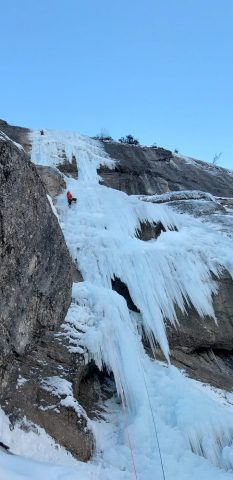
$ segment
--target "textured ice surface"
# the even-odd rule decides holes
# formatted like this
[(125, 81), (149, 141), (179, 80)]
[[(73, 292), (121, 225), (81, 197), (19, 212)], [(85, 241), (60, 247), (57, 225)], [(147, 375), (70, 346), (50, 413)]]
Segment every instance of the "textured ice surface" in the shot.
[[(145, 354), (141, 340), (141, 333), (143, 328), (151, 343), (153, 350), (158, 342), (168, 360), (169, 350), (164, 323), (164, 318), (176, 324), (175, 303), (184, 311), (188, 304), (192, 304), (201, 316), (208, 315), (213, 317), (212, 296), (217, 287), (211, 276), (212, 271), (217, 277), (225, 267), (233, 275), (232, 241), (225, 235), (187, 215), (179, 215), (166, 206), (143, 202), (138, 198), (100, 185), (97, 170), (100, 164), (112, 167), (113, 163), (102, 150), (99, 143), (74, 133), (45, 131), (45, 135), (41, 136), (38, 131), (33, 133), (32, 161), (39, 164), (57, 165), (65, 155), (71, 162), (73, 154), (78, 163), (78, 180), (66, 177), (67, 187), (78, 200), (77, 204), (67, 208), (65, 192), (57, 198), (56, 207), (63, 232), (72, 256), (82, 273), (84, 282), (73, 285), (73, 301), (60, 333), (68, 338), (72, 351), (83, 352), (87, 359), (93, 359), (101, 370), (105, 365), (114, 375), (123, 410), (112, 400), (106, 405), (108, 422), (95, 422), (97, 451), (95, 460), (81, 468), (78, 462), (76, 473), (83, 478), (120, 479), (133, 478), (132, 457), (127, 439), (130, 441), (139, 480), (162, 479), (162, 474), (155, 431), (156, 426), (167, 479), (196, 480), (217, 480), (230, 479), (233, 473), (224, 471), (233, 467), (233, 414), (230, 406), (223, 405), (215, 398), (183, 376), (176, 368), (150, 360)], [(142, 220), (162, 223), (166, 230), (155, 240), (144, 242), (135, 237)], [(111, 281), (115, 276), (127, 285), (130, 295), (141, 314), (134, 315), (130, 313), (124, 298), (112, 290)], [(75, 478), (73, 472), (59, 473), (48, 466), (49, 478)], [(178, 231), (169, 231), (173, 226)]]

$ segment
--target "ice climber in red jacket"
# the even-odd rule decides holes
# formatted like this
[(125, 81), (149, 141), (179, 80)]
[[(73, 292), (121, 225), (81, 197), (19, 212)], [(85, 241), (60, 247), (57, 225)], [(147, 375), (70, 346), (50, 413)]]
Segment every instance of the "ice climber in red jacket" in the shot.
[(69, 192), (68, 190), (66, 195), (69, 207), (71, 206), (72, 202), (75, 202), (76, 204), (77, 200), (77, 199), (73, 197), (70, 191)]

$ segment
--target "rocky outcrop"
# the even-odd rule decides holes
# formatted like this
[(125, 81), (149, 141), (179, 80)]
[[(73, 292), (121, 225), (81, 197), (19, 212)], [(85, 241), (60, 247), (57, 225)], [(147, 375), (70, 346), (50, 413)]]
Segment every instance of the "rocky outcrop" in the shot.
[(171, 191), (178, 190), (200, 190), (211, 193), (216, 196), (233, 197), (233, 188), (232, 175), (225, 169), (214, 165), (173, 154), (171, 151), (160, 148), (139, 147), (115, 142), (102, 142), (104, 148), (106, 152), (111, 158), (116, 160), (116, 167), (112, 171), (105, 168), (100, 168), (99, 172), (102, 178), (103, 184), (110, 187), (124, 191), (129, 194), (141, 194), (145, 195), (160, 194)]
[(22, 145), (26, 152), (29, 152), (31, 145), (29, 137), (30, 130), (27, 128), (9, 125), (6, 121), (0, 119), (0, 131), (1, 131), (7, 135), (10, 139), (19, 144)]
[[(137, 238), (144, 241), (148, 241), (152, 239), (157, 239), (160, 235), (161, 233), (166, 231), (166, 229), (164, 225), (160, 221), (156, 223), (154, 222), (145, 221), (141, 221), (140, 224), (139, 228), (137, 232)], [(171, 230), (176, 231), (176, 227), (170, 227), (169, 230)]]
[(202, 319), (198, 315), (194, 308), (187, 308), (187, 312), (185, 315), (177, 309), (177, 314), (179, 325), (177, 329), (169, 325), (167, 326), (168, 336), (171, 348), (176, 348), (183, 349), (184, 352), (193, 352), (205, 349), (222, 350), (229, 352), (233, 351), (233, 279), (226, 271), (219, 280), (215, 279), (218, 285), (218, 293), (213, 296), (213, 304), (216, 317), (216, 323), (212, 318), (206, 317)]
[(43, 330), (53, 330), (63, 319), (70, 302), (71, 292), (71, 261), (57, 220), (53, 213), (47, 200), (45, 191), (35, 168), (30, 162), (22, 149), (20, 150), (5, 137), (1, 136), (0, 141), (0, 178), (1, 186), (0, 209), (0, 280), (1, 298), (0, 327), (1, 331), (0, 340), (0, 346), (1, 358), (13, 352), (23, 354), (36, 336), (42, 334)]
[[(167, 322), (167, 331), (171, 354), (172, 363), (185, 370), (190, 377), (209, 383), (217, 387), (232, 390), (233, 386), (233, 293), (233, 280), (229, 273), (224, 271), (219, 279), (214, 278), (218, 285), (218, 292), (213, 298), (213, 304), (216, 318), (216, 322), (210, 317), (200, 318), (195, 309), (187, 306), (185, 315), (177, 307), (176, 311), (179, 324), (176, 328)], [(177, 192), (173, 192), (159, 196), (145, 197), (145, 201), (151, 201), (155, 203), (165, 203), (177, 211), (198, 217), (200, 221), (211, 223), (218, 223), (218, 229), (232, 237), (233, 225), (233, 203), (231, 199), (215, 198), (200, 192)], [(159, 359), (164, 359), (158, 348), (157, 355)]]
[[(85, 364), (82, 356), (69, 353), (64, 342), (60, 342), (56, 334), (49, 333), (43, 337), (27, 355), (19, 356), (6, 366), (2, 382), (6, 385), (1, 394), (1, 402), (13, 428), (16, 423), (24, 428), (25, 424), (28, 430), (32, 429), (37, 432), (37, 425), (43, 427), (48, 434), (80, 460), (87, 461), (92, 454), (95, 446), (93, 433), (88, 423), (88, 419), (85, 412), (76, 400), (73, 385), (77, 389), (89, 372), (89, 366)], [(85, 395), (85, 402), (87, 402), (88, 394)]]
[(66, 183), (63, 176), (62, 175), (59, 171), (59, 170), (54, 167), (38, 165), (36, 165), (37, 170), (44, 185), (47, 192), (51, 197), (55, 197), (60, 194), (62, 193), (62, 192), (66, 187)]
[(152, 223), (145, 221), (144, 222), (140, 222), (140, 227), (137, 233), (137, 237), (141, 240), (147, 241), (152, 239), (156, 239), (161, 233), (165, 231), (165, 227), (163, 226), (161, 222), (156, 223)]
[(58, 164), (57, 166), (58, 170), (68, 176), (70, 176), (76, 179), (78, 178), (78, 170), (76, 157), (73, 154), (71, 162), (69, 160), (66, 156), (65, 151), (61, 152), (61, 160)]
[(185, 315), (177, 309), (177, 317), (180, 325), (176, 328), (167, 324), (167, 330), (171, 353), (172, 361), (178, 366), (185, 369), (190, 376), (214, 385), (220, 388), (233, 389), (233, 294), (233, 279), (226, 271), (217, 282), (219, 287), (218, 292), (213, 298), (213, 304), (216, 317), (216, 322), (212, 319), (208, 317), (201, 319), (193, 308), (188, 308)]
[[(0, 282), (1, 296), (0, 319), (0, 404), (8, 414), (13, 428), (15, 423), (21, 420), (23, 426), (24, 418), (43, 427), (59, 443), (63, 445), (81, 460), (89, 460), (94, 446), (93, 434), (88, 426), (86, 414), (71, 395), (73, 382), (81, 381), (87, 370), (82, 358), (72, 356), (56, 335), (70, 305), (72, 278), (75, 269), (77, 279), (82, 277), (72, 263), (58, 222), (46, 197), (46, 191), (36, 168), (30, 161), (25, 152), (11, 141), (4, 134), (0, 134), (0, 181), (1, 185), (0, 202)], [(55, 389), (48, 387), (48, 382), (58, 378), (59, 385), (65, 382), (66, 389)]]

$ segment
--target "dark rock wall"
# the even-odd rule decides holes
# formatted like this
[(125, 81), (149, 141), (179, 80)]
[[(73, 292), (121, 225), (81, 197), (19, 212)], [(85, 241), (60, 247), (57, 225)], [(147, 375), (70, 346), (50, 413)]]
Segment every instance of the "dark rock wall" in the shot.
[[(82, 413), (78, 414), (69, 402), (67, 406), (62, 405), (62, 400), (67, 399), (65, 394), (56, 394), (43, 388), (43, 384), (49, 378), (57, 378), (61, 381), (68, 381), (76, 389), (88, 373), (90, 367), (85, 364), (82, 356), (69, 353), (68, 349), (58, 338), (55, 334), (51, 333), (44, 336), (27, 355), (19, 356), (6, 366), (2, 380), (5, 387), (0, 396), (1, 403), (9, 417), (12, 427), (18, 422), (22, 425), (25, 418), (33, 423), (32, 429), (39, 425), (60, 444), (80, 460), (88, 461), (93, 452), (95, 443), (93, 433), (89, 427), (86, 416)], [(85, 399), (87, 403), (88, 394), (86, 393)]]
[[(171, 363), (184, 370), (190, 377), (212, 385), (216, 387), (225, 389), (231, 391), (233, 390), (233, 287), (233, 280), (226, 271), (219, 280), (215, 279), (219, 287), (218, 293), (213, 298), (213, 304), (217, 322), (213, 319), (208, 317), (200, 318), (194, 308), (188, 307), (185, 315), (177, 307), (176, 311), (179, 324), (175, 327), (167, 322), (166, 326), (170, 349)], [(156, 352), (156, 357), (160, 360), (165, 360), (159, 346)], [(145, 343), (148, 353), (153, 355), (147, 341), (145, 339)]]
[(182, 157), (174, 156), (171, 151), (160, 148), (153, 148), (132, 146), (125, 144), (102, 142), (105, 150), (109, 156), (117, 161), (115, 170), (109, 170), (101, 167), (99, 171), (104, 185), (124, 191), (129, 194), (144, 194), (142, 195), (159, 194), (175, 190), (200, 190), (211, 193), (216, 196), (233, 197), (233, 182), (232, 177), (225, 169), (208, 164), (204, 162), (198, 161), (187, 163)]
[(43, 183), (48, 194), (52, 197), (54, 197), (62, 193), (62, 192), (66, 187), (66, 183), (62, 175), (59, 171), (59, 170), (54, 167), (38, 165), (36, 165), (37, 170)]
[(31, 145), (29, 137), (30, 129), (16, 126), (9, 125), (6, 121), (0, 119), (0, 131), (4, 132), (7, 136), (15, 142), (22, 145), (27, 152), (28, 152), (31, 146)]
[(35, 166), (30, 162), (23, 150), (19, 150), (13, 143), (1, 137), (0, 142), (0, 182), (1, 186), (0, 199), (0, 282), (1, 298), (0, 321), (0, 355), (3, 357), (13, 352), (22, 353), (44, 329), (52, 330), (62, 322), (70, 302), (71, 294), (71, 261), (58, 222), (51, 209), (46, 197), (46, 193)]
[(219, 280), (215, 279), (218, 285), (218, 293), (213, 296), (213, 304), (216, 317), (216, 323), (212, 318), (206, 317), (202, 319), (198, 315), (195, 309), (188, 307), (186, 315), (177, 309), (177, 317), (180, 325), (176, 328), (170, 325), (167, 326), (168, 336), (171, 348), (178, 348), (190, 353), (196, 351), (211, 348), (215, 350), (224, 350), (229, 352), (233, 350), (233, 279), (226, 271)]

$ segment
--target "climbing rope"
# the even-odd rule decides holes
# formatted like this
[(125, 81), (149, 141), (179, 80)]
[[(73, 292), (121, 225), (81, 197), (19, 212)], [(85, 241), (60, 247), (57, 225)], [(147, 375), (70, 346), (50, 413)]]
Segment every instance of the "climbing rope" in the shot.
[[(135, 479), (138, 480), (138, 476), (136, 466), (134, 454), (128, 426), (127, 415), (127, 410), (124, 392), (122, 385), (121, 386), (120, 390), (120, 395), (122, 402), (121, 402), (124, 415), (125, 415), (125, 429), (127, 433), (127, 437), (128, 445), (130, 451), (133, 469)], [(117, 361), (114, 346), (113, 348), (113, 352), (115, 364), (117, 365)]]
[(162, 457), (160, 445), (159, 440), (158, 431), (156, 426), (156, 422), (152, 406), (150, 398), (148, 386), (146, 380), (145, 373), (141, 358), (140, 351), (139, 354), (139, 358), (141, 366), (142, 373), (146, 391), (147, 393), (148, 401), (150, 409), (153, 422), (154, 429), (155, 433), (156, 441), (158, 449), (160, 460), (162, 473), (163, 477), (163, 480), (166, 480), (165, 473), (164, 465)]
[[(159, 454), (160, 461), (163, 480), (166, 480), (164, 465), (160, 446), (158, 432), (156, 424), (155, 416), (153, 410), (148, 387), (146, 380), (145, 371), (142, 362), (140, 349), (138, 355), (141, 367), (142, 374), (149, 405), (153, 422), (157, 446)], [(120, 393), (122, 404), (122, 408), (125, 415), (126, 423), (126, 427), (125, 427), (127, 434), (128, 445), (130, 450), (133, 468), (134, 476), (136, 480), (138, 480), (138, 476), (136, 466), (134, 454), (131, 440), (127, 420), (127, 410), (125, 397), (124, 392), (122, 385), (121, 384)], [(115, 363), (117, 366), (117, 360), (114, 347), (113, 349), (113, 354)]]
[(128, 443), (129, 449), (130, 449), (132, 462), (134, 474), (136, 480), (138, 480), (138, 477), (136, 467), (135, 460), (134, 456), (133, 451), (131, 440), (128, 426), (127, 421), (127, 416), (126, 418), (126, 427)]

